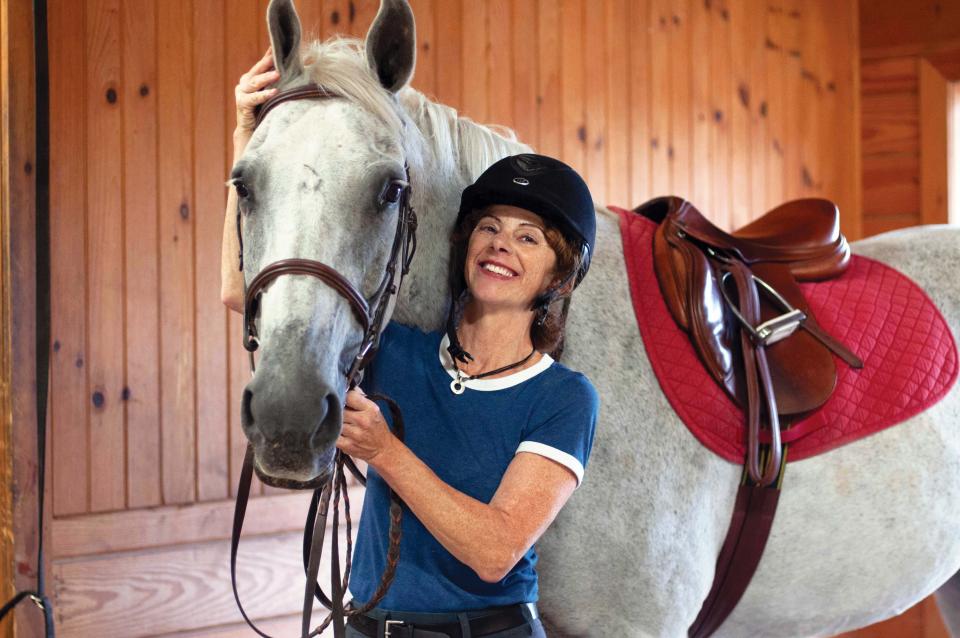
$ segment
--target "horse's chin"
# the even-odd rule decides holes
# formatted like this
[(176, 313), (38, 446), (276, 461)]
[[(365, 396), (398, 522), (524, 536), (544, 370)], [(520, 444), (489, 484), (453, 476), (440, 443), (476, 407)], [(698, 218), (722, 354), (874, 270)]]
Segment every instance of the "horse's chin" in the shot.
[(335, 451), (332, 447), (329, 453), (311, 459), (306, 467), (293, 468), (272, 464), (266, 461), (264, 457), (255, 450), (254, 470), (260, 481), (269, 486), (287, 489), (308, 490), (317, 489), (327, 482), (333, 470)]

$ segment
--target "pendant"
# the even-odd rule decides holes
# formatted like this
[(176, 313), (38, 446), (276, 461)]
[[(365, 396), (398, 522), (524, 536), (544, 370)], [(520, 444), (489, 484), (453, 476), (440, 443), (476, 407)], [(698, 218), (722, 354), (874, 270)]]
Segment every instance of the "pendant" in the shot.
[(450, 388), (453, 393), (457, 395), (463, 394), (465, 387), (463, 383), (459, 377), (451, 381)]

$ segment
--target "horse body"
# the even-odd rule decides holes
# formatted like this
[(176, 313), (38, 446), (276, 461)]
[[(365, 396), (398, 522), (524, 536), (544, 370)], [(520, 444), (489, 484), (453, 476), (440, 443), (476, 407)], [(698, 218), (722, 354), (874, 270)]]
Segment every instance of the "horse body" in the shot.
[[(541, 608), (558, 636), (683, 636), (711, 586), (716, 560), (731, 517), (741, 468), (710, 453), (686, 430), (663, 395), (647, 357), (633, 313), (616, 216), (600, 209), (595, 254), (589, 275), (575, 294), (568, 319), (564, 363), (587, 374), (601, 394), (601, 416), (586, 479), (540, 542)], [(956, 387), (929, 411), (868, 438), (788, 466), (776, 521), (760, 567), (740, 604), (721, 629), (719, 635), (821, 635), (864, 625), (898, 613), (935, 590), (960, 568), (960, 436), (960, 390)], [(275, 120), (241, 160), (261, 182), (261, 216), (246, 214), (245, 222), (262, 237), (250, 239), (247, 279), (272, 258), (303, 256), (328, 262), (369, 291), (382, 272), (394, 218), (373, 204), (376, 187), (406, 162), (420, 221), (418, 254), (402, 288), (393, 318), (431, 331), (441, 328), (448, 300), (449, 237), (463, 188), (494, 160), (527, 148), (476, 124), (404, 87), (378, 108), (393, 109), (398, 125), (387, 128), (349, 87), (339, 87), (346, 99), (281, 105), (270, 117)], [(343, 398), (342, 368), (360, 337), (344, 302), (316, 281), (277, 280), (263, 295), (260, 327), (264, 354), (246, 407), (285, 388), (276, 403), (313, 393), (320, 376), (324, 395)], [(960, 333), (960, 286), (944, 273), (960, 273), (960, 229), (923, 228), (856, 243), (854, 249), (899, 269), (924, 287), (945, 314), (955, 335)], [(354, 47), (315, 44), (310, 55), (361, 59), (358, 69), (383, 82), (383, 59), (362, 60)], [(300, 22), (286, 14), (270, 21), (275, 52), (298, 47)], [(266, 450), (283, 442), (285, 424), (269, 424), (266, 409), (250, 439)], [(279, 460), (287, 477), (309, 479), (327, 459), (328, 446), (310, 462)], [(339, 424), (321, 437), (312, 431), (318, 418), (337, 421), (336, 408), (326, 406), (293, 415), (309, 422), (311, 441), (328, 440)], [(377, 19), (368, 36), (367, 56), (385, 48), (368, 44), (377, 30), (395, 28), (412, 41), (413, 26)], [(268, 136), (297, 127), (281, 157)], [(337, 83), (336, 74), (293, 72), (321, 84)], [(280, 360), (289, 356), (311, 375), (281, 370)], [(288, 1), (273, 0), (270, 11), (293, 13)], [(284, 247), (277, 237), (291, 234), (302, 239)], [(262, 173), (271, 162), (280, 162), (288, 170)], [(406, 5), (398, 0), (383, 3), (392, 12)], [(300, 433), (285, 438), (295, 446)]]

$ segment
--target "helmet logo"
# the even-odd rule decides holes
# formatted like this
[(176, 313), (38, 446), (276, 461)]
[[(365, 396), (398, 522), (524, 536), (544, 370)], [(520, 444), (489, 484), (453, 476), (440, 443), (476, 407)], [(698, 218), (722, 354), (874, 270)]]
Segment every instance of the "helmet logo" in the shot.
[(526, 186), (530, 184), (529, 180), (525, 178), (521, 177), (515, 177), (512, 181), (516, 184), (522, 186)]

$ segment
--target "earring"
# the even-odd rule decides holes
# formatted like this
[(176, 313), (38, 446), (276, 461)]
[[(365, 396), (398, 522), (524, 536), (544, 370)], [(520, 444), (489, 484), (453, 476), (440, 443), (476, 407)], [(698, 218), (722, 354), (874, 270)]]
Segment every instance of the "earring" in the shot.
[(536, 327), (542, 327), (546, 320), (548, 310), (547, 306), (541, 306), (537, 311), (535, 322)]

